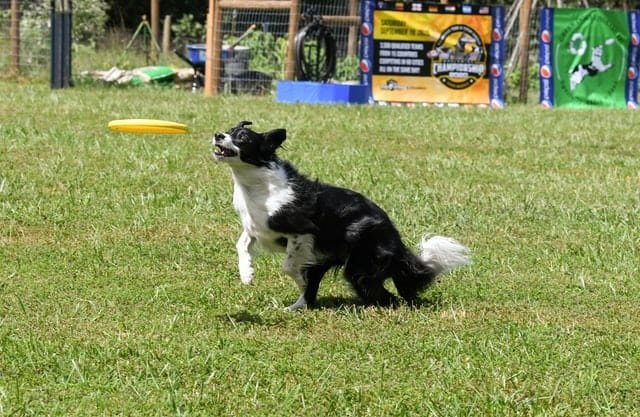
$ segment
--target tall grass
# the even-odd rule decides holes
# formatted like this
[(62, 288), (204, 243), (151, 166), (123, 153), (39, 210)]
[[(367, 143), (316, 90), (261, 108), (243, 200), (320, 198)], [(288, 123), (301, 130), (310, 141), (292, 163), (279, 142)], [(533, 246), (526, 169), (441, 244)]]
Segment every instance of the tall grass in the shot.
[[(638, 282), (640, 259), (640, 143), (634, 130), (640, 116), (630, 111), (552, 111), (513, 105), (504, 110), (279, 105), (270, 98), (224, 96), (210, 99), (181, 91), (154, 89), (74, 89), (54, 92), (41, 85), (0, 84), (0, 415), (139, 415), (542, 416), (637, 416), (640, 379), (640, 286)], [(227, 168), (212, 163), (209, 139), (213, 131), (230, 127), (241, 120), (253, 120), (257, 129), (287, 128), (289, 138), (280, 153), (311, 177), (362, 191), (387, 210), (410, 246), (428, 231), (454, 236), (473, 249), (474, 264), (447, 277), (424, 293), (420, 306), (389, 309), (361, 306), (339, 276), (326, 278), (320, 287), (319, 308), (294, 315), (283, 310), (297, 295), (292, 281), (281, 273), (279, 256), (258, 259), (255, 285), (244, 287), (238, 277), (234, 244), (241, 227), (231, 207), (231, 181)], [(132, 117), (162, 118), (187, 123), (193, 133), (181, 136), (117, 134), (107, 130), (108, 120)]]

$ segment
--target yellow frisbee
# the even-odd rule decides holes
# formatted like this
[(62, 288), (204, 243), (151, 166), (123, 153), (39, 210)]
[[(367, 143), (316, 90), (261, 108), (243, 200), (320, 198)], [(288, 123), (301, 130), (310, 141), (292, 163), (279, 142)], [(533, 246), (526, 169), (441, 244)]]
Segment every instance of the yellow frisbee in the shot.
[(188, 133), (187, 125), (169, 121), (152, 119), (123, 119), (121, 120), (114, 120), (108, 123), (109, 128), (115, 131), (131, 133), (169, 134), (181, 134)]

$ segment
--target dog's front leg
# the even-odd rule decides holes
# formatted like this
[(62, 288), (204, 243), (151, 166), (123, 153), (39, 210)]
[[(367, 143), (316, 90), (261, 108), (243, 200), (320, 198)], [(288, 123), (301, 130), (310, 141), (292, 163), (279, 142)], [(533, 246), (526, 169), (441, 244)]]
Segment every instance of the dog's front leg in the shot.
[(252, 264), (252, 259), (251, 254), (253, 246), (255, 242), (255, 238), (251, 237), (244, 229), (236, 244), (239, 261), (239, 270), (241, 281), (247, 285), (252, 282), (254, 275), (254, 270)]
[(297, 285), (300, 292), (300, 296), (295, 303), (286, 308), (289, 310), (294, 311), (306, 308), (308, 304), (305, 295), (307, 287), (307, 280), (304, 272), (304, 268), (313, 262), (313, 238), (309, 235), (295, 235), (287, 240), (286, 254), (283, 265), (283, 269), (286, 274), (293, 278)]

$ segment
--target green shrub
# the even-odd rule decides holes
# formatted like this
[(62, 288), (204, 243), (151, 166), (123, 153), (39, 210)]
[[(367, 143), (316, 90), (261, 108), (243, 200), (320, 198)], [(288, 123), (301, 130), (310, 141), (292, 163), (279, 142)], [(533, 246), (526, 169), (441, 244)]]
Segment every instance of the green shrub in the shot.
[(194, 42), (204, 42), (204, 38), (206, 31), (204, 25), (196, 20), (192, 14), (186, 14), (181, 17), (175, 23), (170, 26), (173, 33), (173, 38), (174, 46), (180, 49), (184, 48), (186, 44)]
[[(251, 54), (251, 58), (249, 64), (250, 69), (262, 72), (278, 78), (282, 78), (287, 49), (287, 41), (286, 37), (276, 37), (271, 33), (256, 30), (252, 32), (240, 42), (240, 45), (250, 48)], [(230, 36), (225, 36), (224, 41), (229, 44), (234, 43), (238, 37)]]

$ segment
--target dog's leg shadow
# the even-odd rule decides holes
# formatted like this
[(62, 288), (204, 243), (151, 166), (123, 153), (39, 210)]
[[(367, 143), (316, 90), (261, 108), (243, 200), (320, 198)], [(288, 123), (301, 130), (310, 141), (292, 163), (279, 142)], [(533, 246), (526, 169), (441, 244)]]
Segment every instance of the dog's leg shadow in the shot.
[(325, 297), (319, 297), (311, 309), (320, 309), (337, 310), (344, 307), (351, 306), (365, 306), (366, 304), (356, 297), (330, 296)]

